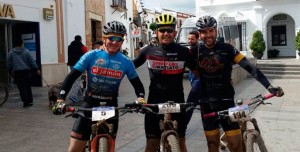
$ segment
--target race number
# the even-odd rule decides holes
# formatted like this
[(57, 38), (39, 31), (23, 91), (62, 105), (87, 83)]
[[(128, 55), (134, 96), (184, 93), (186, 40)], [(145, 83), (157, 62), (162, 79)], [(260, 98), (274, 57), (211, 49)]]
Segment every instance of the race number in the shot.
[(180, 113), (180, 104), (176, 103), (171, 103), (173, 104), (167, 103), (163, 103), (165, 104), (158, 104), (159, 114), (172, 113)]
[(110, 118), (115, 116), (115, 108), (113, 107), (95, 107), (93, 108), (92, 109), (92, 121), (95, 121), (106, 120)]
[(249, 115), (250, 112), (249, 109), (248, 105), (240, 105), (242, 106), (238, 106), (231, 108), (229, 108), (229, 115), (230, 119), (232, 122), (243, 121), (247, 121), (251, 119)]

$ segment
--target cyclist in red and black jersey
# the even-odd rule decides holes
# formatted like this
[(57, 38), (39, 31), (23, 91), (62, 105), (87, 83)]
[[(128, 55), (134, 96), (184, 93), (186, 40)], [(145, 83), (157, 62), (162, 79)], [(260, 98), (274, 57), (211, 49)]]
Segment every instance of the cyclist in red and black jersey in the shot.
[[(232, 64), (238, 64), (248, 72), (270, 92), (278, 96), (282, 96), (284, 93), (280, 87), (273, 87), (261, 71), (248, 61), (249, 60), (231, 45), (226, 43), (216, 42), (217, 30), (217, 21), (212, 17), (208, 16), (204, 16), (199, 18), (196, 24), (201, 39), (204, 43), (192, 49), (193, 58), (198, 58), (198, 67), (201, 74), (201, 97), (206, 98), (214, 99), (201, 107), (202, 114), (211, 113), (209, 112), (224, 110), (234, 106), (234, 100), (233, 100), (235, 92), (231, 82)], [(225, 132), (228, 143), (228, 148), (233, 152), (242, 152), (242, 141), (241, 132), (238, 123), (229, 123), (229, 120), (216, 120), (216, 117), (206, 119), (202, 119), (206, 137), (207, 139), (208, 151), (213, 152), (219, 152), (219, 139), (220, 135), (219, 128), (220, 124)], [(223, 100), (221, 99), (233, 99), (231, 100)]]
[[(176, 25), (175, 19), (172, 15), (166, 14), (162, 14), (156, 18), (156, 22), (157, 28), (156, 34), (159, 41), (159, 46), (150, 45), (142, 49), (136, 59), (133, 61), (136, 67), (138, 67), (147, 62), (151, 82), (149, 88), (148, 103), (161, 103), (169, 101), (173, 101), (177, 103), (184, 103), (183, 83), (183, 77), (185, 66), (189, 67), (192, 71), (196, 72), (196, 62), (192, 58), (189, 52), (188, 48), (182, 46), (174, 42), (174, 38), (176, 35), (175, 27)], [(159, 119), (157, 115), (146, 113), (145, 118), (145, 130), (147, 139), (146, 152), (156, 152), (159, 144), (160, 140), (161, 133), (159, 125)], [(185, 132), (186, 128), (185, 119), (185, 114), (173, 114), (172, 118), (177, 120), (179, 125), (178, 130), (180, 146), (182, 152), (186, 152), (185, 139)]]

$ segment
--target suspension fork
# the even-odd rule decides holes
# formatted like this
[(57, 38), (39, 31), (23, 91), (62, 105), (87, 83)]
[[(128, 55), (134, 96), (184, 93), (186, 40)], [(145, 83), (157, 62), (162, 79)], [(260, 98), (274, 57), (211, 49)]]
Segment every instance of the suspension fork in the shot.
[(159, 124), (160, 125), (161, 133), (162, 131), (160, 145), (163, 145), (165, 143), (166, 139), (167, 136), (171, 134), (175, 135), (178, 140), (179, 140), (179, 138), (177, 132), (178, 127), (178, 123), (175, 119), (174, 122), (171, 118), (171, 114), (169, 113), (165, 114), (164, 115), (164, 120), (161, 120)]

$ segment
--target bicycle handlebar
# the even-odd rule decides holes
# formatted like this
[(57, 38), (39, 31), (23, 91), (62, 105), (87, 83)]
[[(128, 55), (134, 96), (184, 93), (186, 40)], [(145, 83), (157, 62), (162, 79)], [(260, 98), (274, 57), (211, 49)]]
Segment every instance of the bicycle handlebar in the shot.
[[(274, 94), (270, 93), (269, 94), (263, 95), (259, 95), (251, 99), (243, 104), (243, 105), (247, 105), (250, 106), (248, 105), (259, 104), (263, 102), (263, 101), (271, 98), (275, 96)], [(228, 116), (228, 114), (229, 110), (225, 110), (221, 111), (213, 112), (205, 114), (202, 116), (204, 120), (205, 119), (206, 119), (210, 117), (221, 116)], [(254, 100), (256, 99), (261, 99), (259, 100)], [(252, 101), (254, 102), (251, 102)]]
[[(148, 112), (156, 114), (160, 114), (159, 112), (155, 112), (153, 111), (158, 111), (159, 107), (160, 104), (164, 104), (165, 103), (151, 104), (147, 104), (149, 103), (143, 104), (129, 103), (131, 104), (125, 104), (125, 107), (131, 109), (131, 110), (133, 109), (137, 109), (133, 111), (142, 113), (147, 112)], [(179, 104), (180, 108), (181, 109), (191, 107), (193, 107), (200, 104), (198, 103), (177, 103), (175, 104)], [(167, 101), (166, 103), (168, 103)]]

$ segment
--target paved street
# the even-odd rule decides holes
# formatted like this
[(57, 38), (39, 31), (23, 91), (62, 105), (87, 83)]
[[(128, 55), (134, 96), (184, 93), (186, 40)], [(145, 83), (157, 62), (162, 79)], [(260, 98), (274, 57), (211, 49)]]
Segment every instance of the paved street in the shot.
[[(64, 118), (64, 116), (55, 116), (48, 108), (47, 87), (40, 88), (33, 88), (34, 96), (34, 106), (28, 109), (23, 108), (16, 88), (11, 90), (8, 102), (0, 108), (0, 152), (62, 152), (66, 151), (69, 143), (69, 135), (74, 119), (70, 118)], [(267, 146), (270, 152), (299, 152), (300, 149), (297, 143), (300, 143), (300, 102), (299, 104), (300, 95), (297, 90), (300, 85), (300, 80), (294, 79), (275, 79), (270, 81), (275, 86), (281, 86), (285, 92), (285, 96), (281, 98), (275, 97), (269, 100), (274, 104), (268, 105), (260, 106), (253, 114), (257, 119)], [(120, 118), (120, 125), (116, 145), (116, 152), (143, 152), (145, 145), (145, 139), (143, 127), (143, 121), (144, 115), (140, 114), (126, 114)], [(195, 111), (192, 119), (188, 127), (187, 134), (187, 143), (188, 151), (193, 152), (203, 152), (207, 151), (205, 139), (203, 132), (199, 111)], [(236, 98), (243, 98), (247, 99), (261, 93), (264, 94), (268, 92), (254, 79), (250, 78), (235, 85), (236, 94)], [(119, 103), (120, 107), (126, 103), (134, 101), (135, 97), (133, 89), (126, 77), (121, 85)], [(147, 93), (149, 83), (148, 72), (144, 66), (137, 69)], [(186, 96), (190, 88), (189, 83), (186, 78), (184, 81), (185, 91)]]

